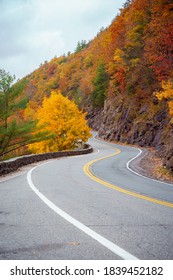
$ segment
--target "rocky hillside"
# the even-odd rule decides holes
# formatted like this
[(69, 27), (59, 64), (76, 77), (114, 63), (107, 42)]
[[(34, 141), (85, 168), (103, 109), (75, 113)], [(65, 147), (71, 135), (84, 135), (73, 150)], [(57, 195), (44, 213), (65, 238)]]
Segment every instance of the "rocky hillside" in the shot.
[[(173, 126), (170, 122), (170, 119), (167, 115), (167, 110), (166, 106), (161, 108), (157, 111), (149, 114), (150, 105), (146, 103), (138, 110), (140, 116), (135, 118), (135, 122), (131, 115), (130, 105), (129, 103), (116, 106), (116, 103), (112, 103), (112, 100), (106, 100), (105, 103), (104, 108), (99, 110), (91, 110), (89, 114), (89, 119), (88, 120), (91, 127), (99, 132), (99, 136), (105, 140), (118, 141), (125, 143), (132, 144), (136, 144), (142, 147), (154, 147), (156, 151), (155, 156), (163, 158), (163, 165), (167, 167), (168, 169), (173, 170)], [(136, 107), (132, 103), (131, 106)]]
[[(50, 95), (51, 90), (59, 89), (63, 95), (75, 100), (79, 107), (88, 112), (88, 121), (91, 127), (99, 131), (99, 135), (105, 139), (115, 140), (125, 143), (136, 144), (147, 147), (155, 147), (164, 160), (164, 164), (173, 171), (173, 105), (172, 101), (173, 97), (173, 5), (172, 0), (128, 0), (108, 28), (102, 29), (93, 40), (89, 42), (83, 41), (78, 43), (75, 53), (53, 58), (50, 62), (44, 62), (39, 68), (18, 83), (25, 83), (25, 87), (21, 94), (26, 96), (29, 100), (26, 110), (34, 111), (41, 103), (44, 97)], [(160, 91), (162, 92), (161, 98), (157, 98)]]

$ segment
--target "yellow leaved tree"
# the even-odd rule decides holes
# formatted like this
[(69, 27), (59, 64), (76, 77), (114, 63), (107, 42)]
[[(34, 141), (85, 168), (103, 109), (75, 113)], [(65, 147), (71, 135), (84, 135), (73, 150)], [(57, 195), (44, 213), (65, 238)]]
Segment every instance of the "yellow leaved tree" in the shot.
[(155, 93), (158, 99), (161, 100), (164, 98), (168, 101), (169, 113), (173, 118), (173, 83), (170, 79), (169, 81), (165, 82), (167, 81), (162, 81), (162, 89), (164, 90)]
[(75, 149), (80, 141), (86, 142), (90, 136), (90, 130), (86, 122), (85, 118), (86, 114), (80, 111), (74, 102), (65, 97), (58, 91), (52, 91), (50, 97), (45, 97), (41, 107), (39, 107), (36, 113), (37, 124), (35, 133), (44, 133), (46, 130), (48, 134), (52, 135), (51, 138), (37, 143), (31, 144), (27, 147), (34, 153), (41, 153), (58, 151)]

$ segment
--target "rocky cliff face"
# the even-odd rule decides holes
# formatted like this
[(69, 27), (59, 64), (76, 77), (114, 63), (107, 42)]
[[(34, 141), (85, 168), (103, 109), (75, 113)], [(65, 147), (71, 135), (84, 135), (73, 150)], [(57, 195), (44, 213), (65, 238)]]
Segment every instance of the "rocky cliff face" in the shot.
[(147, 102), (139, 106), (132, 100), (128, 102), (124, 102), (116, 100), (113, 101), (109, 99), (105, 101), (104, 109), (90, 109), (88, 115), (88, 120), (89, 124), (94, 130), (98, 131), (99, 135), (102, 139), (114, 141), (119, 141), (123, 143), (136, 144), (142, 147), (154, 147), (157, 153), (163, 160), (163, 164), (168, 168), (173, 171), (173, 126), (170, 121), (168, 117), (166, 106), (158, 107), (157, 101), (153, 99), (153, 102), (147, 103)]

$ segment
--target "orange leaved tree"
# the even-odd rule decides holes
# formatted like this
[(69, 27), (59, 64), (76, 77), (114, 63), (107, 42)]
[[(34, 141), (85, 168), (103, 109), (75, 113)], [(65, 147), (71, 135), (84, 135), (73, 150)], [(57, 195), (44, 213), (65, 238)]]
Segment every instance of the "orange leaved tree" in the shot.
[(77, 147), (79, 142), (86, 142), (90, 135), (90, 130), (86, 122), (85, 117), (85, 113), (81, 112), (73, 101), (71, 101), (66, 97), (65, 97), (58, 91), (52, 91), (50, 97), (45, 97), (43, 101), (42, 106), (37, 109), (36, 116), (37, 120), (38, 120), (35, 133), (43, 133), (47, 130), (47, 133), (52, 135), (50, 139), (44, 140), (40, 142), (28, 145), (30, 150), (35, 153), (40, 153), (57, 151), (68, 150), (73, 149)]

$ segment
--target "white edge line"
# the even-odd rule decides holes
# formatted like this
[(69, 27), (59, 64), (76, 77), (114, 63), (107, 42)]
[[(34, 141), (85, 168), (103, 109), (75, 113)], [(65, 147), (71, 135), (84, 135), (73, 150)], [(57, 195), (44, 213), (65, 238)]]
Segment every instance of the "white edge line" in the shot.
[[(27, 173), (27, 180), (30, 187), (41, 200), (50, 208), (57, 214), (76, 227), (88, 235), (117, 255), (123, 259), (126, 260), (138, 260), (138, 258), (137, 258), (118, 246), (105, 238), (89, 228), (77, 220), (72, 217), (68, 214), (62, 210), (54, 204), (39, 191), (35, 186), (32, 181), (31, 174), (32, 176), (32, 173), (38, 166), (35, 167), (33, 168)], [(48, 163), (44, 163), (40, 165), (38, 165), (40, 166)]]
[(146, 179), (148, 179), (158, 183), (164, 184), (168, 185), (173, 186), (173, 184), (165, 182), (160, 180), (154, 179), (152, 178), (141, 174), (136, 171), (135, 171), (131, 168), (130, 167), (130, 163), (141, 155), (142, 151), (142, 150), (138, 148), (134, 148), (137, 149), (139, 152), (136, 156), (129, 160), (126, 164), (126, 168), (131, 172), (137, 175)]
[[(126, 164), (126, 168), (131, 172), (137, 175), (137, 176), (144, 177), (142, 178), (146, 179), (159, 183), (166, 185), (173, 186), (173, 184), (159, 180), (151, 178), (151, 177), (143, 175), (142, 174), (137, 172), (138, 171), (134, 171), (130, 166), (130, 163), (137, 158), (142, 154), (142, 150), (138, 148), (130, 147), (132, 148), (139, 151), (139, 152), (136, 156), (129, 160)], [(109, 143), (108, 143), (106, 141), (98, 139), (97, 137), (96, 139), (97, 133), (93, 138), (98, 141), (102, 142), (106, 142), (107, 145), (109, 146)], [(124, 146), (121, 143), (117, 145), (122, 146)], [(115, 145), (116, 148), (116, 145), (117, 144), (111, 143)], [(110, 147), (112, 147), (111, 144)]]
[[(159, 180), (151, 178), (151, 177), (143, 175), (142, 174), (137, 172), (138, 171), (134, 171), (131, 167), (130, 169), (130, 163), (134, 160), (141, 155), (142, 151), (142, 150), (138, 148), (134, 148), (132, 147), (130, 148), (137, 149), (139, 152), (136, 156), (129, 160), (126, 164), (126, 168), (131, 172), (137, 175), (138, 176), (142, 177), (146, 179), (151, 180), (155, 182), (167, 185), (173, 186), (173, 184)], [(96, 141), (98, 141), (103, 142), (109, 146), (109, 143), (105, 142), (107, 141), (101, 140), (97, 138), (96, 137), (98, 133), (93, 137)], [(121, 145), (121, 143), (117, 145), (122, 146), (124, 145)], [(116, 147), (116, 144), (112, 143), (110, 144), (114, 144)]]

